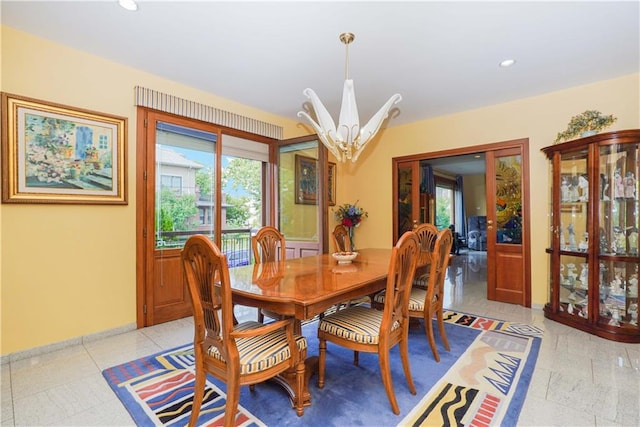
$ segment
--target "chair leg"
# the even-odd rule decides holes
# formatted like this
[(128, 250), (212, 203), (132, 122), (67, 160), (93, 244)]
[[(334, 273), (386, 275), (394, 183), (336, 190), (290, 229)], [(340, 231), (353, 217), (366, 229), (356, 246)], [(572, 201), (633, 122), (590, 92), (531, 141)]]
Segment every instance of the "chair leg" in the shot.
[(424, 318), (425, 326), (425, 330), (429, 344), (431, 348), (434, 358), (438, 363), (440, 360), (435, 341), (434, 335), (432, 315), (431, 311), (426, 311)]
[(264, 323), (264, 315), (262, 311), (262, 309), (258, 308), (258, 312), (257, 321), (260, 323)]
[(442, 308), (440, 308), (437, 314), (439, 330), (441, 338), (443, 342), (444, 346), (447, 351), (450, 351), (450, 347), (448, 341), (445, 331), (444, 321), (443, 316), (443, 312)]
[(324, 387), (325, 379), (325, 374), (326, 352), (326, 346), (327, 348), (326, 340), (319, 338), (319, 343), (318, 376), (318, 388), (322, 389)]
[(359, 364), (359, 351), (355, 351), (354, 349), (354, 357), (353, 364), (356, 366), (360, 365)]
[(414, 395), (416, 394), (416, 389), (413, 380), (410, 367), (409, 358), (408, 336), (401, 340), (399, 344), (400, 348), (400, 353), (404, 372), (410, 392)]
[(227, 399), (225, 407), (224, 422), (224, 427), (231, 427), (235, 426), (235, 422), (239, 400), (239, 395), (240, 389), (238, 381), (238, 378), (233, 379), (229, 377), (227, 385)]
[(194, 395), (192, 405), (191, 413), (189, 421), (189, 427), (195, 427), (197, 423), (203, 399), (204, 399), (204, 391), (205, 385), (206, 375), (203, 369), (196, 369), (195, 386)]
[(399, 415), (400, 412), (393, 388), (393, 384), (391, 375), (389, 359), (389, 349), (385, 349), (378, 354), (379, 364), (383, 382), (387, 395), (393, 411), (395, 415)]

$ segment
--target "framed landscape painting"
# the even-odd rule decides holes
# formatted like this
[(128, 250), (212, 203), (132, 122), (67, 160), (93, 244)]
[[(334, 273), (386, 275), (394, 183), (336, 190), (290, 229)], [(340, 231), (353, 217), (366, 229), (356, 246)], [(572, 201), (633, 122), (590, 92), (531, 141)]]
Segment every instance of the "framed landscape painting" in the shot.
[(3, 203), (127, 204), (126, 144), (127, 122), (125, 118), (8, 94), (2, 92), (2, 199)]

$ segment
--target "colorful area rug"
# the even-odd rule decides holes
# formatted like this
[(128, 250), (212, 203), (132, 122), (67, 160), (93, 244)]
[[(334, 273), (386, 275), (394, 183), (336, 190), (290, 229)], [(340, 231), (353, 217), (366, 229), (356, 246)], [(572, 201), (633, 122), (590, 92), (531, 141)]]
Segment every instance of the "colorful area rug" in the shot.
[[(418, 395), (410, 395), (396, 348), (391, 352), (392, 376), (401, 413), (399, 417), (392, 413), (381, 379), (376, 355), (361, 353), (359, 366), (353, 366), (353, 352), (328, 343), (325, 388), (317, 389), (315, 375), (309, 385), (312, 402), (299, 419), (289, 403), (287, 394), (277, 384), (270, 382), (257, 385), (253, 393), (246, 386), (241, 389), (239, 413), (236, 422), (237, 426), (294, 426), (321, 425), (326, 426), (365, 425), (374, 426), (417, 425), (516, 425), (535, 365), (543, 330), (528, 325), (502, 321), (448, 310), (445, 314), (447, 335), (452, 351), (446, 352), (436, 332), (436, 339), (441, 361), (435, 362), (422, 327), (410, 330), (410, 364)], [(139, 426), (184, 426), (188, 422), (193, 396), (193, 353), (191, 344), (183, 346), (103, 370), (103, 375)], [(198, 425), (207, 426), (222, 425), (225, 401), (225, 385), (210, 376)], [(309, 355), (317, 354), (316, 322), (303, 326), (303, 331), (309, 342)]]

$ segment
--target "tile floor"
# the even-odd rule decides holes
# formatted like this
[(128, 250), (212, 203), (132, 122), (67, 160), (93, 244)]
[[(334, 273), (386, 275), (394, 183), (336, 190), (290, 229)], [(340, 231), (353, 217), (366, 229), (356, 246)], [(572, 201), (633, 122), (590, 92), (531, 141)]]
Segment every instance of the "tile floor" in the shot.
[[(640, 344), (622, 344), (602, 339), (545, 319), (541, 310), (531, 309), (486, 300), (486, 253), (470, 251), (458, 257), (449, 269), (445, 307), (501, 319), (533, 324), (544, 328), (545, 332), (535, 372), (517, 425), (525, 426), (640, 426)], [(56, 351), (2, 364), (1, 377), (1, 426), (132, 426), (133, 421), (101, 375), (102, 370), (117, 364), (182, 344), (192, 339), (192, 323), (188, 318), (124, 333), (97, 340), (89, 340)], [(248, 308), (239, 317), (254, 318), (256, 312)]]

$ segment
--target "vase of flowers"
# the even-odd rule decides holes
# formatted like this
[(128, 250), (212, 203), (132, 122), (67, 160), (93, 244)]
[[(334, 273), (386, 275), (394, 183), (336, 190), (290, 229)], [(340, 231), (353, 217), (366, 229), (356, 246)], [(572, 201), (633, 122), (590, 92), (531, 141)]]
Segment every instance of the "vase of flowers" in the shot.
[(584, 137), (596, 134), (597, 132), (606, 128), (615, 122), (618, 119), (612, 115), (604, 115), (600, 112), (596, 110), (588, 110), (578, 115), (573, 116), (569, 122), (566, 130), (557, 134), (556, 143), (569, 140), (578, 136)]
[(339, 206), (334, 212), (336, 220), (346, 227), (348, 231), (351, 242), (352, 251), (355, 251), (354, 238), (354, 231), (359, 225), (364, 218), (368, 217), (368, 212), (364, 211), (361, 207), (357, 206), (357, 201), (353, 204), (344, 204)]

